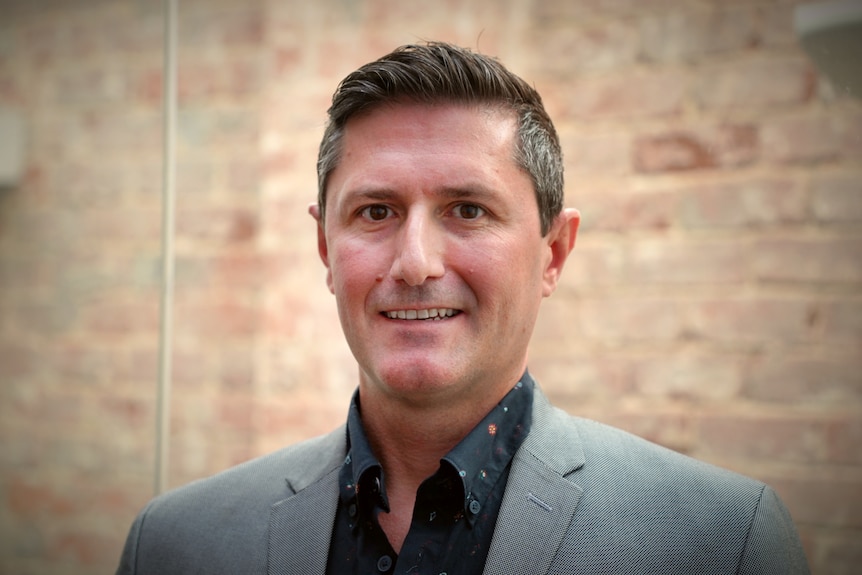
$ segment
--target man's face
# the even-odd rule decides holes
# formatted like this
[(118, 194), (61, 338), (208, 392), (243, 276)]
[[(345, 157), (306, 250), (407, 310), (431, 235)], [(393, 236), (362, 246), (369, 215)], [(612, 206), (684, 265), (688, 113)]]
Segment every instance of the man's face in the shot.
[[(447, 401), (475, 398), (507, 391), (525, 370), (527, 347), (542, 298), (554, 291), (562, 264), (572, 246), (578, 215), (572, 209), (561, 214), (548, 236), (541, 237), (538, 209), (530, 177), (514, 163), (516, 128), (514, 115), (484, 108), (456, 105), (400, 104), (385, 106), (349, 120), (345, 129), (341, 162), (329, 177), (325, 224), (319, 227), (319, 252), (328, 270), (327, 285), (335, 295), (345, 337), (359, 364), (361, 393), (384, 393), (408, 401)], [(311, 213), (320, 218), (315, 205)]]

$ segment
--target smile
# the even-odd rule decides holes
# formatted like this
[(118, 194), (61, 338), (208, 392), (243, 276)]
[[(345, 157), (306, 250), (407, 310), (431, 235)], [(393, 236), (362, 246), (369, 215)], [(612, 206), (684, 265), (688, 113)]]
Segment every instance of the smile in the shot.
[(419, 309), (388, 311), (382, 313), (390, 319), (413, 320), (440, 320), (451, 317), (461, 312), (450, 308), (431, 308), (429, 309)]

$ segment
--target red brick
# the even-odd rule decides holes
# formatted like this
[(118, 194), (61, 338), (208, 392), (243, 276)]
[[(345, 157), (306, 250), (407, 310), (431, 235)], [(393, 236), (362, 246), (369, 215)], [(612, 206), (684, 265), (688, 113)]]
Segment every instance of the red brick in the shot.
[(13, 307), (3, 313), (9, 313), (8, 321), (12, 330), (20, 335), (27, 334), (48, 337), (55, 337), (68, 332), (74, 326), (76, 311), (62, 302), (52, 303), (27, 303)]
[(591, 340), (598, 341), (668, 341), (677, 339), (683, 333), (682, 315), (681, 311), (684, 304), (675, 299), (649, 297), (637, 298), (615, 296), (610, 298), (601, 298), (579, 299), (577, 303), (578, 313), (578, 324), (583, 335)]
[(122, 183), (128, 168), (116, 162), (97, 164), (79, 160), (67, 163), (50, 163), (45, 166), (43, 172), (47, 187), (57, 193), (52, 199), (52, 205), (81, 209), (116, 209), (122, 193)]
[(854, 351), (858, 352), (858, 345), (862, 338), (862, 302), (858, 299), (836, 299), (824, 305), (824, 317), (823, 322), (824, 340), (833, 345), (841, 343), (848, 343)]
[(677, 0), (652, 0), (647, 4), (637, 0), (547, 0), (534, 5), (531, 14), (535, 24), (538, 28), (563, 21), (569, 21), (578, 22), (586, 18), (586, 15), (597, 16), (628, 16), (641, 13), (662, 13), (677, 7)]
[(305, 437), (330, 431), (344, 422), (349, 399), (343, 402), (329, 402), (317, 392), (313, 397), (303, 393), (291, 395), (290, 401), (271, 401), (262, 406), (259, 413), (258, 428), (265, 432), (263, 437), (280, 438), (280, 442), (290, 443)]
[(255, 430), (256, 411), (254, 402), (249, 396), (232, 394), (223, 396), (218, 402), (217, 424), (219, 433), (226, 433), (232, 436), (250, 436)]
[(229, 60), (222, 58), (211, 61), (206, 61), (196, 58), (187, 62), (180, 62), (178, 66), (177, 89), (177, 98), (180, 105), (187, 106), (202, 102), (206, 103), (213, 100), (223, 100), (229, 102), (240, 102), (244, 99), (259, 92), (261, 81), (261, 67), (255, 58), (243, 59), (238, 58)]
[(258, 115), (240, 107), (225, 107), (215, 110), (198, 106), (193, 108), (180, 110), (178, 120), (177, 143), (179, 156), (188, 151), (200, 152), (203, 146), (216, 148), (223, 147), (234, 147), (241, 150), (255, 149), (259, 144), (260, 127)]
[(238, 157), (234, 157), (227, 163), (226, 170), (226, 186), (230, 191), (245, 193), (249, 194), (256, 193), (262, 179), (263, 171), (263, 161), (256, 156), (247, 158)]
[(129, 90), (123, 69), (117, 65), (102, 64), (95, 66), (70, 65), (50, 76), (46, 88), (46, 102), (55, 105), (59, 104), (77, 106), (104, 106), (115, 105), (127, 101)]
[(115, 562), (119, 560), (119, 555), (116, 549), (117, 543), (116, 538), (90, 532), (91, 533), (64, 533), (51, 538), (47, 555), (51, 559), (79, 565), (112, 567)]
[(838, 465), (858, 465), (862, 460), (858, 450), (851, 447), (858, 444), (862, 430), (862, 425), (848, 417), (835, 415), (828, 417), (791, 415), (766, 417), (762, 416), (710, 415), (703, 416), (698, 423), (699, 438), (707, 457), (737, 458), (768, 461), (772, 463), (814, 463)]
[(253, 395), (256, 370), (253, 356), (251, 350), (243, 347), (237, 351), (231, 352), (223, 352), (216, 367), (214, 376), (219, 385), (219, 389), (227, 393), (237, 393), (241, 392), (249, 395)]
[(862, 282), (862, 240), (849, 237), (816, 237), (808, 238), (795, 235), (790, 237), (758, 240), (752, 247), (752, 270), (758, 279), (765, 281), (798, 282), (809, 282), (813, 284), (824, 284), (857, 283)]
[(89, 305), (85, 308), (80, 310), (82, 327), (90, 333), (103, 336), (118, 337), (133, 337), (143, 333), (153, 334), (158, 332), (160, 321), (160, 311), (158, 302), (154, 297), (148, 300), (143, 298), (137, 301), (121, 302)]
[(819, 332), (819, 323), (823, 312), (821, 307), (815, 303), (805, 299), (781, 298), (769, 299), (761, 297), (749, 299), (713, 299), (702, 301), (691, 309), (689, 323), (692, 336), (706, 340), (751, 344), (769, 342), (812, 342)]
[(678, 242), (670, 238), (643, 240), (629, 247), (626, 270), (626, 281), (631, 285), (641, 286), (645, 284), (723, 284), (744, 281), (748, 276), (748, 259), (745, 245), (737, 242), (708, 239), (691, 239), (685, 242)]
[(775, 4), (758, 6), (757, 10), (758, 16), (758, 35), (760, 45), (769, 48), (787, 48), (798, 49), (799, 42), (794, 23), (794, 10), (792, 4), (776, 3)]
[[(124, 347), (123, 352), (112, 351), (112, 368), (115, 385), (133, 384), (139, 382), (147, 382), (151, 383), (157, 381), (158, 355), (157, 347), (158, 343), (156, 336), (146, 342)], [(178, 352), (174, 350), (173, 356)]]
[(810, 63), (801, 57), (791, 58), (767, 58), (699, 68), (694, 91), (699, 105), (709, 111), (747, 108), (765, 110), (775, 106), (801, 104), (812, 99), (816, 85), (816, 77)]
[(72, 240), (84, 248), (95, 244), (99, 245), (125, 243), (155, 249), (159, 243), (161, 235), (161, 215), (157, 210), (128, 209), (114, 209), (84, 210), (73, 211), (81, 235)]
[(708, 181), (701, 185), (679, 191), (678, 218), (681, 225), (687, 228), (736, 227), (786, 223), (800, 223), (805, 221), (808, 215), (808, 197), (804, 188), (800, 182), (791, 179), (785, 180), (780, 179), (766, 180), (757, 179), (737, 182), (712, 184)]
[(68, 385), (81, 384), (97, 385), (108, 381), (114, 372), (115, 366), (119, 363), (115, 350), (107, 348), (103, 345), (95, 345), (76, 342), (58, 344), (52, 348), (46, 363), (51, 372)]
[(858, 568), (862, 561), (862, 547), (859, 543), (859, 531), (839, 531), (827, 529), (817, 529), (815, 543), (812, 551), (807, 556), (813, 573), (827, 573), (835, 575), (853, 575), (858, 573)]
[[(532, 69), (543, 75), (562, 76), (571, 76), (585, 71), (606, 70), (624, 67), (635, 63), (639, 48), (637, 24), (632, 20), (615, 19), (603, 20), (585, 20), (576, 25), (568, 20), (557, 20), (539, 28), (532, 29), (530, 41), (545, 48), (549, 54), (565, 54), (566, 58), (548, 58), (543, 51), (531, 51), (528, 55)], [(549, 4), (545, 2), (539, 5)]]
[(697, 401), (727, 399), (736, 396), (741, 383), (741, 366), (739, 360), (727, 355), (711, 355), (678, 353), (670, 357), (666, 356), (638, 361), (635, 368), (635, 386), (638, 392), (647, 397), (693, 400)]
[(597, 286), (620, 283), (626, 281), (626, 260), (625, 245), (618, 241), (599, 241), (586, 235), (578, 239), (577, 246), (567, 265), (566, 276), (574, 278), (579, 286)]
[(761, 125), (761, 146), (763, 159), (769, 162), (781, 164), (796, 164), (817, 163), (838, 158), (842, 152), (842, 138), (847, 129), (842, 125), (846, 120), (838, 116), (813, 113), (804, 113), (785, 116), (772, 116), (764, 120)]
[(664, 132), (642, 135), (635, 139), (633, 150), (633, 165), (637, 171), (647, 173), (684, 171), (725, 167), (737, 167), (749, 164), (756, 160), (759, 150), (758, 132), (755, 126), (740, 124), (682, 130), (669, 130)]
[(178, 300), (175, 306), (175, 332), (178, 338), (187, 337), (247, 337), (253, 334), (258, 322), (258, 313), (255, 305), (228, 297), (222, 297), (210, 301)]
[(210, 256), (188, 255), (182, 254), (176, 257), (175, 267), (176, 273), (176, 288), (178, 292), (192, 293), (204, 286), (217, 286), (221, 289), (230, 289), (238, 292), (251, 290), (262, 287), (276, 277), (278, 265), (272, 259), (256, 253), (238, 252), (229, 252)]
[(39, 515), (53, 516), (58, 518), (67, 517), (81, 510), (79, 506), (74, 499), (59, 492), (53, 487), (20, 479), (13, 479), (5, 486), (6, 496), (6, 506), (13, 514), (25, 517), (33, 517)]
[(99, 398), (96, 410), (100, 413), (105, 414), (106, 424), (113, 422), (110, 427), (117, 429), (122, 427), (141, 428), (155, 424), (155, 401), (151, 398), (144, 399), (111, 395), (106, 395)]
[[(576, 202), (582, 218), (580, 231), (583, 235), (595, 230), (623, 232), (638, 230), (665, 230), (673, 224), (679, 196), (675, 193), (667, 191), (649, 192), (635, 192), (603, 190), (596, 193), (589, 193), (579, 197)], [(575, 262), (581, 254), (575, 251)]]
[[(102, 106), (96, 111), (87, 110), (70, 114), (56, 127), (59, 131), (50, 137), (60, 138), (55, 143), (60, 158), (77, 159), (84, 161), (93, 161), (92, 153), (109, 150), (115, 158), (125, 156), (126, 158), (158, 153), (162, 145), (161, 121), (158, 110), (136, 110), (132, 113), (125, 109), (119, 110), (111, 106)], [(62, 133), (74, 133), (76, 137), (67, 141), (62, 139)]]
[(857, 530), (862, 528), (862, 492), (859, 488), (859, 480), (851, 475), (844, 478), (831, 476), (825, 473), (820, 477), (807, 477), (803, 475), (769, 478), (763, 478), (774, 488), (787, 505), (796, 523), (818, 526), (829, 526), (833, 528), (849, 528)]
[(249, 242), (256, 237), (258, 229), (258, 219), (256, 213), (248, 209), (235, 208), (220, 210), (213, 209), (205, 210), (184, 210), (178, 213), (176, 219), (176, 232), (178, 240), (184, 240), (196, 242), (206, 242), (209, 246), (215, 242), (229, 244)]
[(828, 223), (857, 223), (862, 221), (862, 173), (849, 172), (819, 175), (812, 180), (812, 208), (817, 221)]
[(205, 46), (223, 49), (227, 47), (237, 50), (258, 47), (263, 40), (265, 27), (263, 4), (258, 2), (242, 3), (229, 3), (221, 2), (213, 4), (200, 4), (190, 3), (183, 5), (178, 17), (182, 23), (181, 50), (200, 50)]
[(579, 199), (582, 193), (589, 191), (580, 187), (576, 183), (572, 185), (572, 174), (576, 178), (584, 177), (587, 185), (593, 186), (595, 182), (587, 177), (592, 176), (608, 177), (625, 175), (630, 172), (630, 157), (631, 141), (629, 135), (619, 132), (595, 132), (579, 129), (559, 133), (567, 162), (567, 178), (570, 184), (569, 195)]
[(16, 380), (36, 376), (44, 365), (44, 358), (42, 353), (33, 350), (26, 346), (9, 342), (3, 342), (0, 346), (0, 381), (10, 382)]
[(612, 409), (609, 413), (602, 417), (603, 422), (620, 428), (676, 451), (687, 454), (694, 450), (693, 417), (683, 409), (667, 408), (663, 410), (652, 407), (643, 412), (621, 409)]
[(629, 361), (595, 349), (588, 352), (577, 352), (564, 355), (557, 352), (545, 352), (540, 355), (535, 354), (530, 357), (530, 369), (554, 402), (558, 402), (562, 406), (571, 406), (574, 414), (588, 401), (608, 401), (615, 404), (623, 397), (632, 394), (632, 368)]
[(645, 73), (626, 71), (610, 75), (584, 76), (573, 79), (567, 87), (566, 106), (562, 113), (563, 122), (569, 117), (579, 120), (587, 120), (613, 118), (630, 118), (642, 116), (668, 116), (677, 115), (681, 112), (686, 85), (685, 76), (678, 70), (662, 70)]
[(841, 406), (862, 405), (862, 386), (859, 382), (859, 375), (862, 371), (862, 362), (858, 356), (842, 356), (822, 358), (800, 356), (796, 354), (774, 353), (758, 359), (749, 366), (742, 393), (747, 397), (774, 404), (789, 403), (812, 405), (820, 404)]
[(758, 43), (758, 38), (754, 8), (750, 6), (720, 6), (704, 8), (674, 5), (672, 9), (645, 17), (641, 21), (641, 34), (643, 45), (643, 54), (647, 60), (662, 62), (696, 62), (718, 54), (744, 50), (752, 47)]

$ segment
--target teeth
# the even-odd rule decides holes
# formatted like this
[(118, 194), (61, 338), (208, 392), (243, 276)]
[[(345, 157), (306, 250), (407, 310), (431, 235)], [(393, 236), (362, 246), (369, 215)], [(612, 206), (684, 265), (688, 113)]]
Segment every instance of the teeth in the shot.
[(441, 320), (441, 319), (454, 316), (457, 312), (455, 309), (447, 308), (431, 308), (429, 309), (388, 311), (384, 313), (389, 319), (424, 320), (428, 319), (435, 320)]

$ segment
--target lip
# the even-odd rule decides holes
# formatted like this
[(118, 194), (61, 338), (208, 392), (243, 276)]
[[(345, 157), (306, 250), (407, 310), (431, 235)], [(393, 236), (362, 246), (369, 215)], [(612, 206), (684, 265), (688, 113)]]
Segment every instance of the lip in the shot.
[(454, 308), (440, 307), (427, 307), (429, 308), (409, 309), (397, 309), (382, 311), (381, 315), (388, 319), (406, 321), (440, 321), (454, 317), (460, 314), (460, 310)]

